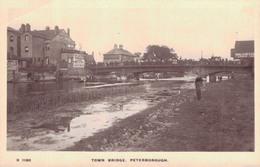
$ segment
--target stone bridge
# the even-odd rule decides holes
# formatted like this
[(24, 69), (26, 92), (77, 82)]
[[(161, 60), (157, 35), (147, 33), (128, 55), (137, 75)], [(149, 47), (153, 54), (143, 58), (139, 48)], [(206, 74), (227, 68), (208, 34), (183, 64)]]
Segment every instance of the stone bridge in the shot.
[(139, 74), (145, 73), (148, 72), (154, 72), (158, 73), (165, 72), (191, 72), (193, 73), (204, 77), (208, 75), (213, 76), (219, 73), (232, 73), (234, 74), (239, 73), (243, 73), (247, 72), (248, 73), (252, 72), (253, 68), (251, 66), (245, 65), (199, 65), (201, 66), (195, 65), (128, 65), (124, 66), (113, 66), (89, 67), (87, 68), (87, 72), (95, 75), (104, 75), (113, 72), (120, 76), (126, 76), (133, 75), (137, 78), (139, 78)]

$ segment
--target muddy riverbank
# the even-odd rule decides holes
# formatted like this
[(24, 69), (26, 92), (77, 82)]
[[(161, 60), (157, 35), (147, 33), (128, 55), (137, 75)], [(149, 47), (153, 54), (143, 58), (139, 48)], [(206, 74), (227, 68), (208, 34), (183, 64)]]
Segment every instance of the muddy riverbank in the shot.
[(82, 140), (78, 142), (72, 147), (67, 148), (66, 151), (254, 151), (254, 81), (249, 79), (249, 77), (244, 77), (215, 83), (210, 83), (206, 85), (202, 94), (202, 98), (200, 101), (196, 100), (194, 90), (181, 91), (179, 95), (173, 95), (165, 101), (153, 107), (118, 122), (111, 127), (103, 131), (97, 133), (93, 136)]
[(7, 120), (7, 149), (11, 151), (19, 150), (28, 151), (44, 150), (48, 151), (61, 150), (74, 145), (74, 142), (77, 142), (84, 138), (87, 138), (117, 123), (117, 122), (146, 109), (157, 105), (172, 96), (176, 96), (181, 97), (182, 93), (193, 89), (194, 85), (193, 82), (187, 81), (150, 81), (143, 85), (137, 85), (137, 87), (142, 87), (142, 89), (138, 88), (139, 91), (126, 92), (126, 93), (109, 96), (98, 99), (66, 104), (58, 107), (54, 107), (33, 111), (27, 112), (9, 113)]

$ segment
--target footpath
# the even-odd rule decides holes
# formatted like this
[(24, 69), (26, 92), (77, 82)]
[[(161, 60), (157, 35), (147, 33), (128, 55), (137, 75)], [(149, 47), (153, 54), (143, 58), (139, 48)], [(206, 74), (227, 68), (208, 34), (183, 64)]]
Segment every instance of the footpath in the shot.
[(235, 78), (237, 79), (213, 83), (209, 83), (205, 84), (201, 100), (197, 100), (195, 96), (195, 90), (183, 90), (177, 95), (172, 96), (168, 100), (135, 115), (119, 121), (109, 128), (103, 131), (97, 133), (93, 136), (78, 142), (72, 147), (66, 149), (66, 151), (254, 151), (254, 81), (248, 77)]

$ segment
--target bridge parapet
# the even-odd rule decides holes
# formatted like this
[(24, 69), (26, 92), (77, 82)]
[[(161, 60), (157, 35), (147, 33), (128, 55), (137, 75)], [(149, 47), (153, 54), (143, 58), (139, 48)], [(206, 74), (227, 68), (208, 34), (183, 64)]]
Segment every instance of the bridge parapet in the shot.
[(92, 67), (86, 68), (94, 73), (92, 74), (104, 74), (108, 73), (113, 72), (119, 73), (123, 75), (126, 75), (130, 73), (134, 74), (138, 73), (139, 74), (147, 72), (192, 72), (196, 74), (204, 76), (210, 74), (222, 72), (232, 72), (232, 71), (236, 72), (247, 71), (251, 71), (252, 67), (247, 65), (199, 65), (201, 66), (195, 65), (162, 65), (158, 64), (160, 65), (127, 65), (121, 66), (123, 65), (113, 66)]

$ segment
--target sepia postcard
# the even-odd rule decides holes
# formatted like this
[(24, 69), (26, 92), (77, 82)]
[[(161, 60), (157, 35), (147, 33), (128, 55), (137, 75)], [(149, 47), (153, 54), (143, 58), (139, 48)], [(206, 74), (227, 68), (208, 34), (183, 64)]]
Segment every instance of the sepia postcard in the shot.
[(0, 48), (1, 80), (0, 153), (0, 167), (32, 166), (71, 167), (95, 167), (99, 166), (114, 167), (138, 166), (143, 167), (164, 166), (225, 166), (260, 167), (259, 152), (259, 86), (259, 76), (260, 2), (256, 0), (229, 0), (225, 1), (211, 0), (142, 0), (138, 1), (122, 0), (0, 0), (0, 25), (1, 41)]

